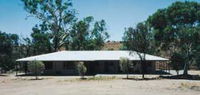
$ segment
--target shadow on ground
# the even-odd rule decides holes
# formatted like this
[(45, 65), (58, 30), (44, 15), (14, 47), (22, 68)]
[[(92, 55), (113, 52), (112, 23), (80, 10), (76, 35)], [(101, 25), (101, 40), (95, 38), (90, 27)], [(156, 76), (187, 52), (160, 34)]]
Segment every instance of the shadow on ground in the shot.
[(193, 80), (200, 80), (200, 76), (198, 75), (186, 75), (188, 76), (182, 75), (174, 75), (170, 76), (160, 76), (161, 78), (168, 79), (180, 79)]
[[(43, 74), (41, 75), (37, 75), (40, 76), (80, 76), (78, 75), (67, 75), (55, 74), (46, 75), (48, 74)], [(35, 76), (35, 74), (19, 74), (21, 75), (16, 75), (19, 76)]]
[(145, 79), (141, 78), (123, 78), (121, 79), (128, 80), (132, 80), (141, 81), (146, 80), (144, 81), (151, 80), (160, 80), (162, 78), (158, 77), (153, 77), (155, 78), (143, 78)]
[(27, 80), (44, 80), (44, 78), (40, 78), (36, 79), (37, 78), (34, 78), (30, 79)]
[[(79, 76), (81, 75), (76, 75), (72, 74), (68, 75), (64, 74), (42, 74), (37, 76)], [(35, 74), (19, 74), (16, 76), (35, 76)], [(84, 75), (87, 76), (96, 76), (94, 75)]]
[(2, 77), (7, 76), (9, 75), (0, 74), (0, 76), (4, 76)]

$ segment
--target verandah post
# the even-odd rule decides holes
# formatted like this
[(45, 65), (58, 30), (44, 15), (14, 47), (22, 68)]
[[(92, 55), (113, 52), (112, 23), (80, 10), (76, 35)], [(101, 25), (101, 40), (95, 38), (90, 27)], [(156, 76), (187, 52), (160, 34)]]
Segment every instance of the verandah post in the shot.
[(36, 61), (34, 61), (35, 67), (35, 75), (37, 81), (38, 79), (37, 70), (37, 66)]
[(16, 72), (16, 76), (18, 76), (18, 63), (17, 61), (15, 66)]

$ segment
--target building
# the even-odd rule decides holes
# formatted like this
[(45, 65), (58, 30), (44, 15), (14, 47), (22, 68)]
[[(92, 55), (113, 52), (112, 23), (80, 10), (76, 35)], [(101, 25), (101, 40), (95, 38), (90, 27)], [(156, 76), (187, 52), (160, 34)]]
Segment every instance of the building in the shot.
[[(43, 61), (45, 64), (45, 73), (48, 74), (55, 74), (68, 75), (72, 75), (76, 74), (75, 63), (80, 61), (85, 63), (85, 64), (87, 68), (87, 74), (112, 74), (121, 73), (119, 62), (119, 61), (121, 57), (125, 57), (129, 59), (132, 63), (132, 64), (129, 69), (130, 69), (130, 72), (135, 73), (139, 73), (141, 72), (140, 67), (140, 62), (139, 64), (140, 59), (137, 53), (136, 52), (124, 51), (60, 51), (58, 52), (57, 52), (45, 54), (20, 59), (16, 60), (20, 62), (35, 61)], [(151, 73), (155, 72), (155, 62), (158, 61), (166, 61), (169, 59), (162, 58), (160, 57), (147, 54), (146, 55), (147, 64), (146, 68), (147, 72), (145, 73)]]

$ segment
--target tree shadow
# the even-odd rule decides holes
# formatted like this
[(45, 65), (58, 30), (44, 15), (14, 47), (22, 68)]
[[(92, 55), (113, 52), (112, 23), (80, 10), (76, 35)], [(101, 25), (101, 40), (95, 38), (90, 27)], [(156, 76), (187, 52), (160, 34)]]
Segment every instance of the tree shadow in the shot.
[(1, 74), (0, 75), (0, 76), (5, 77), (9, 75)]
[(145, 79), (141, 78), (123, 78), (121, 79), (128, 80), (133, 80), (138, 81), (142, 81), (155, 80), (160, 80), (162, 78), (158, 77), (153, 77), (155, 78), (143, 78)]
[(44, 78), (40, 78), (36, 79), (37, 78), (32, 78), (27, 80), (44, 80)]
[(89, 78), (87, 78), (83, 77), (85, 78), (80, 78), (80, 80), (87, 80)]
[(188, 76), (184, 75), (174, 75), (170, 76), (160, 76), (161, 78), (168, 79), (179, 79), (192, 80), (200, 80), (200, 76), (198, 75), (186, 75)]
[[(42, 74), (40, 75), (37, 76), (79, 76), (81, 75), (73, 74)], [(35, 74), (19, 74), (21, 75), (16, 75), (19, 76), (35, 76)], [(94, 75), (84, 75), (87, 76), (96, 76)]]
[(49, 79), (51, 78), (47, 78), (37, 77), (39, 78), (31, 77), (26, 78), (28, 77), (23, 78), (25, 77), (17, 77), (16, 80), (23, 80), (27, 81), (38, 80), (44, 80)]

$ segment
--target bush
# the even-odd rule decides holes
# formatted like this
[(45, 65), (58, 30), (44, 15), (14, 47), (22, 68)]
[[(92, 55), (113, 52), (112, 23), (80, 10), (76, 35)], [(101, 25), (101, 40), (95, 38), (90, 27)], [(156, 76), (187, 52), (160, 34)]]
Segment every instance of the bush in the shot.
[(87, 71), (87, 69), (85, 65), (84, 66), (84, 62), (77, 62), (76, 67), (78, 72), (81, 77), (81, 79), (84, 79), (84, 76)]
[(120, 69), (125, 73), (127, 73), (127, 78), (128, 80), (129, 68), (130, 62), (128, 58), (122, 57), (120, 59)]
[(32, 62), (28, 62), (28, 71), (34, 74), (39, 75), (44, 71), (45, 67), (44, 63), (40, 61), (30, 61)]

